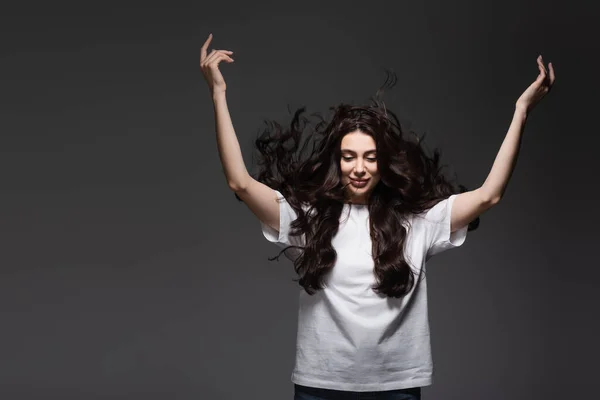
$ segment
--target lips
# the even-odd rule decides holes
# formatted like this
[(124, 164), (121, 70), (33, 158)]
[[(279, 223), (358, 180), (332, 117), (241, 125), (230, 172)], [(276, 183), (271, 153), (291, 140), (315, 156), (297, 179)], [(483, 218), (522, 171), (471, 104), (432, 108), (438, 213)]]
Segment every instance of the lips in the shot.
[(363, 183), (368, 181), (370, 179), (366, 179), (360, 180), (350, 178), (351, 180), (351, 181), (359, 183)]

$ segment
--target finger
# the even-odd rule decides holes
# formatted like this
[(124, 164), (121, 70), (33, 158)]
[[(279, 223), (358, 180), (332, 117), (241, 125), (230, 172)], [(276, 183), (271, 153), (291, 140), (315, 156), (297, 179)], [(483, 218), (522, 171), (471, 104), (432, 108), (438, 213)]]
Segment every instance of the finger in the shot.
[(549, 90), (552, 85), (553, 80), (551, 75), (549, 74), (548, 69), (550, 69), (551, 68), (551, 64), (549, 62), (547, 70), (544, 64), (542, 56), (540, 54), (539, 60), (540, 64), (543, 69), (543, 74), (544, 76), (542, 81), (543, 83), (548, 89)]
[(213, 68), (217, 67), (219, 63), (225, 59), (233, 63), (233, 59), (223, 53), (217, 53), (211, 57), (211, 59), (206, 62), (205, 65), (207, 65), (211, 68)]
[(545, 84), (544, 83), (547, 79), (547, 75), (543, 67), (539, 65), (538, 64), (538, 68), (540, 72), (536, 80), (537, 83), (541, 85)]
[(549, 71), (550, 82), (551, 86), (554, 82), (555, 80), (555, 73), (554, 68), (552, 63), (551, 62), (547, 65), (549, 66), (550, 73)]
[(215, 54), (217, 54), (217, 50), (212, 50), (205, 59), (201, 63), (201, 65), (205, 65), (209, 63), (214, 57)]
[(211, 53), (207, 56), (209, 57), (216, 53), (231, 54), (233, 54), (233, 51), (221, 50), (220, 50), (215, 49), (211, 51)]
[(547, 71), (544, 65), (542, 56), (540, 55), (539, 57), (538, 55), (537, 62), (540, 69), (544, 74), (544, 75), (547, 74)]
[(207, 51), (208, 47), (213, 38), (212, 33), (210, 33), (207, 39), (201, 48), (201, 59), (202, 61), (205, 57), (206, 59)]
[(548, 74), (548, 69), (546, 67), (542, 56), (540, 54), (540, 61), (546, 75)]
[(536, 78), (535, 83), (539, 85), (541, 85), (544, 81), (546, 79), (546, 75), (543, 69), (539, 64), (538, 66), (539, 73), (538, 76)]
[(226, 54), (218, 52), (216, 54), (212, 56), (211, 60), (208, 62), (209, 64), (212, 62), (219, 62), (223, 60), (223, 59), (232, 60), (233, 62), (233, 59)]
[(543, 60), (541, 55), (539, 55), (536, 61), (537, 61), (538, 69), (539, 67), (540, 71), (544, 72), (547, 70), (544, 67), (544, 60)]
[(227, 57), (228, 57), (225, 53), (227, 52), (231, 54), (233, 54), (234, 53), (230, 51), (218, 50), (213, 50), (209, 56), (206, 59), (204, 63), (205, 64), (207, 64), (211, 62), (215, 59), (216, 55), (224, 55)]

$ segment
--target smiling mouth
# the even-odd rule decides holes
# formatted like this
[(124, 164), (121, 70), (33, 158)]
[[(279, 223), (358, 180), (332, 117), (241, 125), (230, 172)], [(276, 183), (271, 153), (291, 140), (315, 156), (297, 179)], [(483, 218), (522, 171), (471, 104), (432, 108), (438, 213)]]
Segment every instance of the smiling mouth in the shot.
[(367, 185), (369, 179), (364, 180), (360, 180), (350, 179), (350, 184), (355, 188), (365, 188)]

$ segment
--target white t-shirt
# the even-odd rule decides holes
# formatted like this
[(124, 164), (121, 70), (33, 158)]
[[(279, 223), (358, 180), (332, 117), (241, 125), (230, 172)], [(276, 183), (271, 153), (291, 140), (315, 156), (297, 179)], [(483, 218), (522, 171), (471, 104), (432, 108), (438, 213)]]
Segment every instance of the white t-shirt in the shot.
[[(451, 195), (421, 215), (411, 217), (412, 227), (408, 232), (405, 244), (405, 258), (416, 272), (414, 288), (403, 298), (389, 298), (374, 292), (371, 288), (376, 282), (374, 273), (367, 205), (345, 204), (340, 219), (339, 230), (331, 242), (337, 253), (337, 260), (330, 274), (326, 276), (326, 287), (310, 296), (300, 287), (296, 354), (295, 365), (291, 378), (292, 382), (304, 386), (349, 391), (381, 391), (426, 386), (432, 384), (432, 362), (427, 301), (427, 287), (424, 272), (425, 262), (433, 255), (463, 244), (466, 238), (467, 226), (451, 234), (450, 229), (451, 207), (457, 195)], [(290, 224), (297, 216), (280, 192), (276, 191), (280, 204), (280, 232), (261, 222), (262, 231), (266, 239), (283, 247), (290, 245), (304, 245), (304, 237), (288, 236)]]

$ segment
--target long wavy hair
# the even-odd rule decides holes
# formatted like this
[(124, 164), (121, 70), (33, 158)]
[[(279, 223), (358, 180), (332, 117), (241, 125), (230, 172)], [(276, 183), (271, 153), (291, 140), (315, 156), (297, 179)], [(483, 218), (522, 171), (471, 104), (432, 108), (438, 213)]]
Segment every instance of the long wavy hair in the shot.
[[(385, 89), (394, 87), (397, 79), (395, 73), (388, 71), (386, 80), (366, 107), (341, 103), (328, 109), (333, 114), (328, 121), (318, 113), (310, 114), (318, 120), (314, 125), (303, 114), (307, 108), (301, 107), (295, 113), (289, 127), (284, 128), (276, 122), (265, 120), (266, 128), (254, 141), (259, 154), (257, 161), (259, 169), (252, 177), (281, 193), (299, 217), (290, 224), (290, 235), (305, 235), (305, 246), (288, 246), (270, 260), (274, 260), (291, 247), (300, 249), (292, 263), (300, 279), (294, 279), (310, 296), (324, 287), (326, 275), (333, 269), (337, 256), (331, 240), (338, 233), (340, 217), (347, 199), (341, 179), (340, 158), (342, 137), (357, 130), (373, 137), (376, 144), (377, 164), (381, 179), (370, 194), (368, 205), (375, 275), (377, 284), (371, 288), (378, 294), (398, 298), (408, 293), (414, 286), (416, 273), (405, 259), (404, 246), (407, 236), (405, 223), (409, 222), (408, 215), (423, 213), (450, 195), (467, 191), (464, 185), (456, 185), (444, 176), (440, 163), (440, 151), (435, 149), (432, 157), (427, 156), (422, 138), (411, 131), (405, 132), (395, 114), (387, 109), (382, 99)], [(475, 230), (480, 223), (478, 218), (469, 224), (468, 230)], [(309, 135), (304, 138), (308, 126)]]

